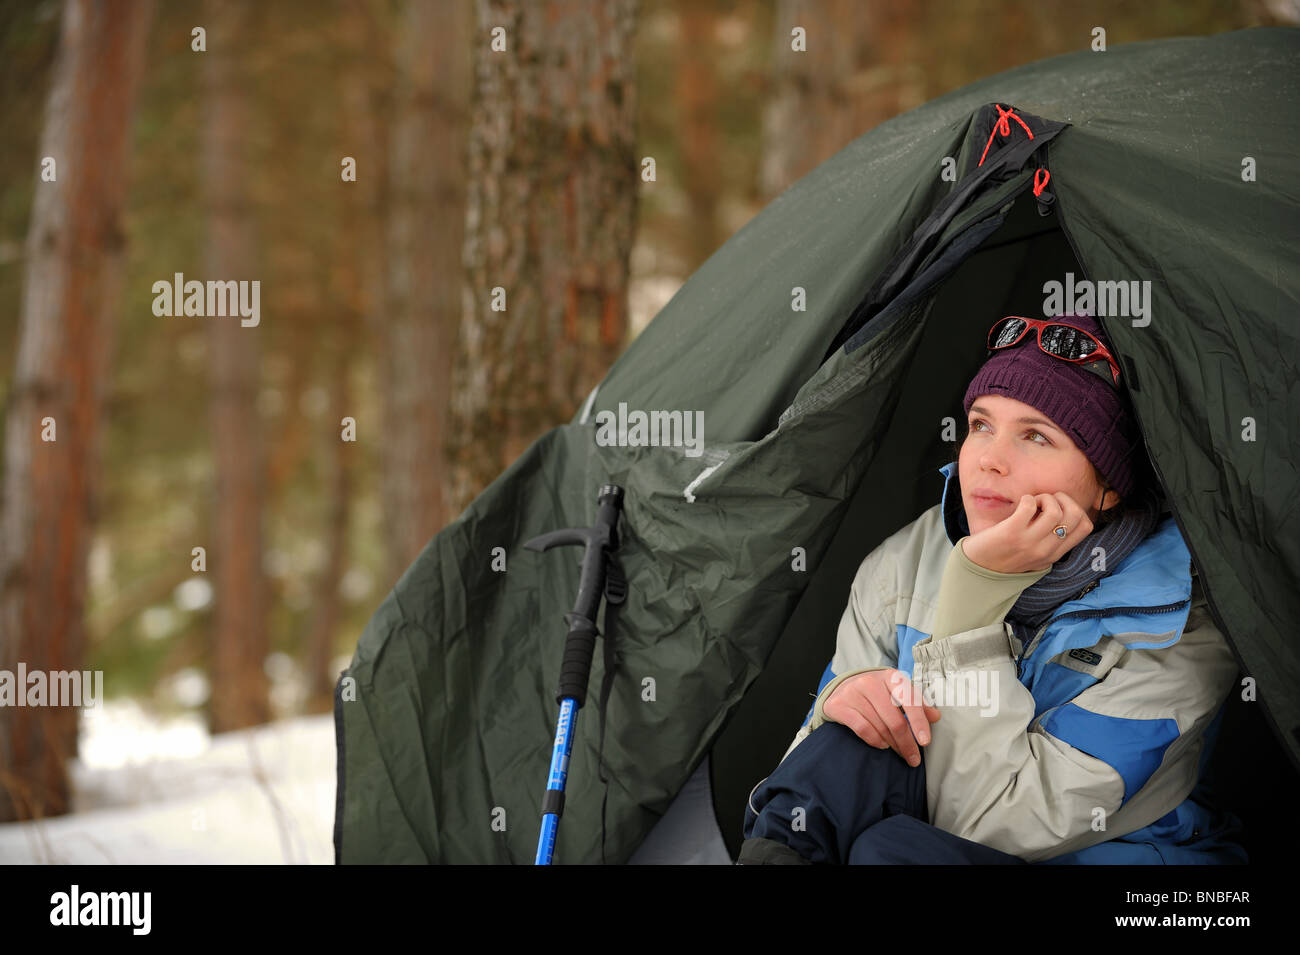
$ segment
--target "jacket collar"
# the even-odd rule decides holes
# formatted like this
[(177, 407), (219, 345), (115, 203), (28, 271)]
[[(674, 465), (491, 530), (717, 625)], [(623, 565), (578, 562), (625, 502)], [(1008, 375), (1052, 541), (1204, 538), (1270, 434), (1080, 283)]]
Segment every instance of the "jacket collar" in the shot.
[(969, 536), (969, 528), (962, 501), (956, 462), (950, 462), (939, 469), (946, 479), (941, 500), (941, 512), (945, 529), (950, 542), (954, 545), (963, 537)]

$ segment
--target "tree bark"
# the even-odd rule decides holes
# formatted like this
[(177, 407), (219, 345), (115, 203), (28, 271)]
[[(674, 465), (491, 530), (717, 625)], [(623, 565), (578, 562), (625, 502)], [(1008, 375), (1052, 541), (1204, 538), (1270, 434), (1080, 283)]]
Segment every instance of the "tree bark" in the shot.
[[(779, 0), (775, 19), (772, 92), (764, 120), (764, 151), (760, 181), (766, 202), (840, 149), (880, 123), (924, 101), (924, 74), (913, 46), (918, 24), (927, 4), (862, 3), (858, 0)], [(805, 51), (792, 50), (792, 29), (803, 27)]]
[[(473, 45), (476, 67), (464, 260), (466, 271), (449, 434), (448, 514), (455, 516), (541, 433), (570, 420), (623, 348), (626, 333), (628, 263), (634, 232), (640, 165), (635, 154), (635, 0), (477, 0), (478, 26)], [(502, 310), (496, 288), (506, 296)]]
[(674, 91), (681, 119), (682, 187), (688, 197), (690, 219), (687, 231), (692, 268), (702, 264), (718, 248), (723, 238), (718, 218), (718, 206), (722, 191), (721, 180), (719, 128), (716, 30), (718, 15), (713, 5), (688, 0), (678, 5), (680, 63), (678, 67)]
[(333, 657), (333, 640), (341, 615), (340, 585), (345, 566), (348, 539), (347, 530), (352, 487), (353, 458), (356, 443), (341, 440), (341, 419), (352, 411), (349, 384), (350, 335), (341, 330), (344, 340), (335, 344), (333, 365), (335, 380), (331, 390), (330, 413), (326, 424), (334, 429), (323, 436), (328, 449), (323, 457), (326, 476), (327, 524), (325, 530), (326, 563), (316, 583), (315, 609), (307, 644), (307, 708), (309, 712), (329, 712), (332, 708), (334, 675), (330, 670), (330, 662)]
[[(340, 586), (347, 562), (348, 534), (358, 444), (341, 440), (342, 417), (357, 417), (350, 385), (351, 359), (361, 348), (360, 333), (365, 324), (383, 329), (381, 309), (383, 262), (376, 240), (378, 208), (384, 176), (383, 115), (376, 116), (378, 92), (387, 79), (376, 71), (369, 50), (382, 48), (379, 36), (383, 31), (372, 0), (347, 0), (340, 14), (338, 43), (348, 54), (340, 77), (341, 89), (340, 115), (343, 144), (358, 163), (357, 181), (342, 183), (341, 223), (334, 231), (330, 288), (327, 300), (337, 336), (332, 338), (330, 408), (323, 440), (326, 482), (325, 565), (315, 583), (315, 609), (307, 641), (308, 712), (328, 712), (332, 709), (335, 675), (331, 670), (335, 634), (342, 615)], [(384, 433), (381, 427), (366, 428), (372, 435)]]
[[(208, 555), (214, 585), (210, 719), (215, 734), (265, 723), (269, 717), (268, 681), (263, 667), (269, 644), (266, 616), (267, 599), (263, 565), (262, 513), (265, 490), (261, 433), (256, 404), (259, 381), (259, 337), (264, 324), (245, 328), (237, 317), (208, 317), (211, 385), (211, 416), (214, 481), (213, 535)], [(251, 9), (245, 0), (209, 0), (205, 8), (208, 46), (203, 58), (206, 110), (202, 131), (204, 196), (209, 224), (204, 280), (254, 280), (256, 231), (249, 198), (247, 155), (248, 102), (239, 55), (249, 40), (246, 24)]]
[(444, 454), (455, 330), (460, 309), (461, 255), (465, 202), (465, 150), (468, 122), (472, 20), (469, 4), (461, 2), (440, 4), (409, 0), (397, 53), (398, 73), (389, 182), (388, 258), (388, 325), (385, 344), (388, 401), (382, 428), (385, 515), (393, 582), (447, 520), (441, 491), (446, 469)]
[[(15, 674), (20, 660), (30, 672), (82, 670), (85, 651), (86, 564), (91, 528), (95, 519), (99, 447), (106, 379), (114, 350), (126, 245), (122, 222), (130, 148), (130, 129), (153, 4), (134, 0), (68, 0), (63, 7), (59, 49), (47, 105), (40, 155), (56, 160), (56, 181), (37, 183), (27, 241), (27, 262), (14, 383), (7, 411), (3, 515), (0, 519), (0, 668)], [(0, 707), (0, 822), (65, 813), (71, 800), (64, 761), (75, 754), (78, 712), (74, 707)], [(41, 440), (46, 417), (54, 421), (55, 441)]]

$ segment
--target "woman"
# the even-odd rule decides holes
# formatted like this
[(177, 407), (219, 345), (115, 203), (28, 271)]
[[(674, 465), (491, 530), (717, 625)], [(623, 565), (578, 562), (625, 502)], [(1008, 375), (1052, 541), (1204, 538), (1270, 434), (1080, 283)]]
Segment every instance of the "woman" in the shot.
[(941, 469), (946, 479), (942, 501), (883, 542), (861, 564), (838, 632), (836, 651), (812, 711), (777, 770), (751, 792), (740, 863), (871, 862), (1245, 862), (1232, 838), (1236, 821), (1218, 816), (1194, 793), (1224, 702), (1238, 676), (1233, 654), (1211, 620), (1185, 544), (1142, 463), (1141, 440), (1121, 389), (1120, 370), (1096, 321), (1084, 315), (1042, 321), (1005, 317), (989, 330), (989, 357), (965, 391), (967, 430), (956, 460)]

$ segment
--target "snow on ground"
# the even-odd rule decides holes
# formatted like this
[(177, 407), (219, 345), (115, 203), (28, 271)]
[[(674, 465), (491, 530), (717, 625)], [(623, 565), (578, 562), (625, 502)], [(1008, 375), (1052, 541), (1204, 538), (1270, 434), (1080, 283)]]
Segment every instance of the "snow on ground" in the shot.
[(0, 863), (111, 864), (331, 864), (336, 782), (334, 722), (331, 714), (278, 721), (262, 727), (210, 737), (198, 715), (159, 721), (131, 701), (108, 701), (83, 713), (79, 757), (71, 765), (74, 813), (41, 821), (0, 825)]

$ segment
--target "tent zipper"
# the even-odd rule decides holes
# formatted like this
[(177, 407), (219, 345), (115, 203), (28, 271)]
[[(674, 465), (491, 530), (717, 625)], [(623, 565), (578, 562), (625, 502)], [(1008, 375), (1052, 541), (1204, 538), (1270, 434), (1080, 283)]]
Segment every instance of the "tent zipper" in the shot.
[[(1033, 192), (1037, 202), (1037, 209), (1039, 216), (1044, 217), (1052, 213), (1055, 200), (1054, 192), (1046, 188), (1051, 176), (1044, 157), (1035, 173), (1034, 178)], [(1040, 172), (1042, 176), (1041, 183), (1039, 176)]]

